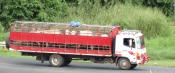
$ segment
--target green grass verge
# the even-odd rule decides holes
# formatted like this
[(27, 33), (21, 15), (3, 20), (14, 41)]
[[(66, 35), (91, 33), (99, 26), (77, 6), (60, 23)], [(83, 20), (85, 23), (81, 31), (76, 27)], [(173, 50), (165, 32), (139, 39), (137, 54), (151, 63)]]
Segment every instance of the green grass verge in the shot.
[(175, 60), (175, 50), (174, 52), (175, 46), (175, 35), (171, 35), (173, 36), (165, 37), (160, 37), (148, 40), (146, 40), (146, 44), (147, 52), (153, 61), (154, 60), (162, 60), (171, 59)]
[(19, 52), (11, 51), (8, 50), (4, 48), (0, 48), (0, 56), (15, 57), (22, 57), (20, 53)]
[(173, 60), (151, 60), (147, 63), (144, 65), (149, 66), (158, 66), (171, 67), (175, 67), (175, 59)]
[(21, 58), (34, 58), (30, 56), (21, 56), (21, 53), (16, 51), (10, 51), (5, 48), (0, 47), (0, 56), (8, 57)]

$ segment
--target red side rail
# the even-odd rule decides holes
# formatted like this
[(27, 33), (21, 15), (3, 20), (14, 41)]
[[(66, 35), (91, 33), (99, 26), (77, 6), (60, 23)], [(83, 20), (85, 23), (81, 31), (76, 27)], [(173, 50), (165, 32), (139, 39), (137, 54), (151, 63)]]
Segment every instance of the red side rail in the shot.
[[(10, 35), (10, 40), (13, 42), (10, 44), (11, 48), (12, 48), (18, 51), (27, 52), (47, 53), (54, 53), (67, 54), (80, 55), (84, 55), (101, 56), (111, 56), (111, 47), (112, 39), (109, 37), (92, 36), (88, 36), (72, 35), (54, 34), (50, 34), (36, 33), (18, 32), (11, 32)], [(62, 47), (59, 45), (63, 45)], [(41, 45), (42, 43), (42, 47)], [(44, 43), (44, 47), (43, 45)], [(29, 44), (26, 44), (27, 43)]]

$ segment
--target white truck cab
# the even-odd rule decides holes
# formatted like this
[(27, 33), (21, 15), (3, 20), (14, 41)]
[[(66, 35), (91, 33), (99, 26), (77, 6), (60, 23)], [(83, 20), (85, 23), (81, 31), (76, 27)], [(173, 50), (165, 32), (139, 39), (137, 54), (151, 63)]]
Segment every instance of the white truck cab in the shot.
[[(115, 44), (115, 54), (116, 56), (128, 59), (130, 61), (131, 65), (144, 64), (147, 60), (148, 62), (148, 57), (146, 53), (146, 48), (144, 46), (144, 42), (143, 35), (140, 31), (136, 30), (125, 30), (120, 32), (118, 33), (120, 34), (116, 35)], [(120, 64), (119, 62), (118, 64)]]

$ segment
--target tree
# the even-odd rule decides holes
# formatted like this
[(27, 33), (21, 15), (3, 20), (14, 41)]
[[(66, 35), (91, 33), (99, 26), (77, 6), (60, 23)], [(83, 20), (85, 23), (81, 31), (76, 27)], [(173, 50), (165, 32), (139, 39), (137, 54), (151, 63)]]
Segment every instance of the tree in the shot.
[(2, 25), (6, 31), (7, 31), (10, 26), (10, 23), (16, 20), (29, 20), (46, 21), (54, 21), (54, 18), (59, 17), (63, 17), (67, 15), (69, 13), (65, 12), (67, 11), (67, 5), (64, 0), (0, 0), (0, 21), (2, 24)]
[(68, 9), (67, 3), (63, 0), (40, 0), (41, 4), (41, 9), (39, 14), (37, 20), (42, 21), (55, 21), (56, 18), (63, 17), (67, 16), (68, 12), (67, 11), (67, 7)]

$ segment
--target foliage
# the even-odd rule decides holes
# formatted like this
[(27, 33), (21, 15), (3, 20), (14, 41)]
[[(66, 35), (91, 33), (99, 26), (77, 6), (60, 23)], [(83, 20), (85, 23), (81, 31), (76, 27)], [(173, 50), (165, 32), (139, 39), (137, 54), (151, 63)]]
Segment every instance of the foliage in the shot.
[(39, 15), (38, 20), (41, 21), (56, 21), (54, 20), (58, 17), (63, 17), (67, 15), (68, 14), (67, 11), (67, 6), (65, 2), (63, 1), (62, 3), (61, 0), (53, 0), (55, 1), (49, 0), (40, 0), (41, 4), (41, 11), (40, 9), (39, 13), (38, 17)]
[[(35, 17), (36, 14), (37, 16), (38, 11), (34, 11), (37, 10), (39, 10), (37, 9), (41, 7), (37, 6), (37, 2), (35, 1), (36, 2), (32, 1), (28, 2), (27, 0), (0, 0), (1, 9), (0, 10), (1, 10), (0, 13), (0, 20), (5, 29), (7, 29), (11, 26), (7, 24), (9, 24), (9, 23), (15, 20), (21, 20), (30, 19), (31, 17)], [(29, 8), (30, 7), (32, 8)]]
[[(64, 19), (64, 21), (79, 20), (80, 22), (92, 24), (118, 24), (124, 28), (131, 29), (137, 29), (142, 30), (142, 31), (148, 38), (160, 36), (167, 36), (171, 34), (171, 30), (169, 28), (170, 23), (169, 23), (168, 19), (165, 15), (169, 16), (171, 17), (174, 13), (173, 4), (173, 0), (74, 0), (72, 6), (69, 4), (71, 7), (68, 9), (71, 16), (68, 16), (68, 18)], [(68, 4), (69, 2), (69, 0), (65, 0), (67, 1)], [(73, 2), (71, 1), (70, 1), (71, 3)]]
[(155, 9), (139, 6), (133, 6), (129, 4), (120, 4), (116, 5), (107, 9), (105, 8), (100, 8), (98, 7), (90, 9), (94, 11), (92, 15), (90, 12), (85, 12), (87, 11), (79, 8), (72, 8), (68, 9), (71, 14), (71, 16), (68, 16), (67, 20), (66, 21), (74, 20), (74, 19), (78, 20), (83, 23), (92, 24), (109, 25), (119, 25), (124, 29), (137, 29), (142, 31), (148, 39), (149, 38), (159, 36), (168, 36), (171, 32), (171, 31), (168, 26), (169, 26), (168, 18), (159, 10), (155, 8)]
[(145, 0), (143, 4), (146, 6), (154, 8), (155, 7), (160, 8), (163, 12), (164, 14), (168, 16), (172, 16), (174, 13), (174, 4), (175, 4), (174, 0)]
[(9, 33), (0, 32), (0, 41), (4, 41), (6, 38), (7, 40), (7, 38), (9, 34)]
[(67, 7), (65, 2), (64, 4), (64, 0), (52, 0), (54, 1), (48, 0), (0, 0), (0, 22), (2, 22), (2, 24), (6, 31), (10, 26), (10, 22), (17, 20), (31, 20), (48, 21), (55, 21), (53, 20), (57, 17), (62, 17), (67, 15), (66, 13)]
[(175, 37), (174, 39), (175, 35), (172, 36), (166, 37), (159, 37), (155, 39), (147, 40), (146, 41), (146, 45), (148, 53), (152, 60), (156, 60), (169, 59), (175, 59), (175, 55), (174, 57), (175, 51), (174, 52), (175, 44), (174, 46), (175, 41)]
[(124, 28), (134, 29), (138, 29), (142, 30), (147, 37), (153, 37), (163, 35), (168, 35), (169, 30), (168, 27), (169, 24), (165, 15), (163, 15), (161, 11), (163, 11), (167, 16), (171, 16), (174, 12), (173, 5), (173, 0), (0, 0), (0, 20), (1, 24), (6, 31), (10, 28), (10, 23), (16, 20), (43, 21), (49, 21), (56, 22), (54, 21), (61, 22), (68, 22), (72, 20), (77, 20), (83, 23), (100, 24), (118, 24), (122, 26)]
[(2, 31), (4, 30), (2, 25), (1, 24), (0, 22), (0, 33), (4, 32)]
[(140, 5), (148, 7), (157, 8), (161, 9), (164, 14), (165, 12), (165, 15), (170, 16), (172, 16), (174, 13), (174, 0), (66, 0), (67, 4), (68, 3), (70, 4), (68, 5), (79, 6), (85, 7), (92, 8), (93, 4), (95, 6), (105, 7), (108, 8), (112, 6), (114, 6), (120, 4), (129, 4), (136, 5)]
[(171, 32), (171, 30), (169, 28), (169, 24), (171, 24), (167, 21), (167, 17), (157, 9), (152, 9), (144, 7), (125, 5), (126, 6), (121, 5), (111, 9), (109, 12), (113, 14), (113, 15), (110, 15), (111, 18), (113, 16), (113, 23), (118, 24), (123, 27), (129, 29), (136, 29), (140, 30), (144, 33), (147, 38), (155, 37), (160, 36), (168, 36)]
[(3, 32), (3, 30), (4, 30), (2, 25), (1, 24), (0, 22), (0, 41), (4, 40), (4, 38), (5, 40), (8, 34)]

